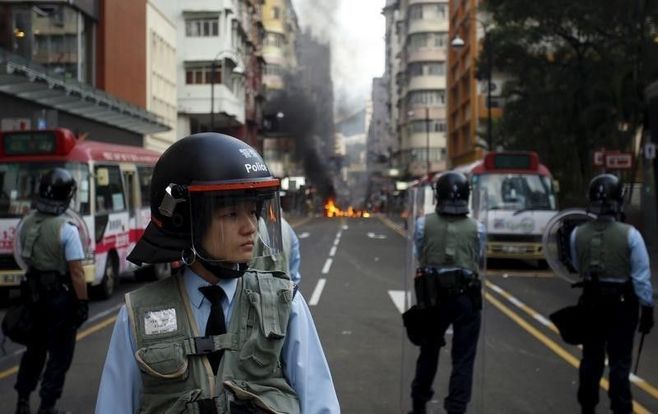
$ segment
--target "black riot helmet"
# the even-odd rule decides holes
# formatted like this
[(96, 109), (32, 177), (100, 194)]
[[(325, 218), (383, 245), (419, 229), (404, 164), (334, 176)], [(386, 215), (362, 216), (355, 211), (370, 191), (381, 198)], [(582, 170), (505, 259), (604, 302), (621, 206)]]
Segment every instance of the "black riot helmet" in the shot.
[(463, 174), (452, 171), (448, 171), (440, 175), (437, 181), (435, 189), (435, 194), (437, 199), (436, 210), (438, 214), (457, 215), (463, 215), (468, 214), (469, 210), (468, 206), (468, 202), (470, 194), (470, 188), (468, 180)]
[(610, 174), (602, 174), (593, 178), (589, 186), (588, 198), (589, 204), (588, 210), (597, 215), (616, 215), (622, 211), (624, 194), (623, 185), (620, 179), (614, 175)]
[(72, 175), (66, 169), (60, 168), (54, 168), (41, 177), (38, 197), (36, 201), (36, 209), (40, 212), (48, 214), (59, 215), (63, 213), (68, 207), (77, 189), (76, 183)]
[(266, 255), (276, 254), (280, 250), (281, 240), (279, 189), (279, 180), (274, 178), (259, 154), (245, 142), (227, 135), (211, 132), (192, 135), (177, 141), (162, 154), (154, 168), (151, 184), (151, 220), (142, 237), (128, 257), (134, 263), (163, 263), (181, 260), (189, 264), (198, 259), (204, 267), (220, 278), (241, 276), (252, 257), (245, 257), (245, 252)]

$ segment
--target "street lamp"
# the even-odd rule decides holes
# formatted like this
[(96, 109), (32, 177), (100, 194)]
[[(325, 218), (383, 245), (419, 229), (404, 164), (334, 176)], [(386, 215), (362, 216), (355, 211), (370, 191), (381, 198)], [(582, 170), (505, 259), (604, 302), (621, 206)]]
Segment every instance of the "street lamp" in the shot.
[(211, 93), (210, 122), (210, 130), (213, 131), (215, 130), (215, 125), (214, 96), (214, 91), (216, 75), (217, 62), (221, 54), (228, 54), (236, 65), (232, 70), (232, 73), (238, 75), (243, 75), (245, 72), (245, 70), (238, 55), (234, 51), (226, 49), (228, 50), (222, 50), (217, 53), (211, 64)]
[[(481, 25), (484, 33), (484, 45), (487, 62), (487, 145), (489, 151), (493, 150), (493, 137), (492, 108), (492, 85), (493, 57), (493, 51), (491, 45), (490, 37), (487, 24), (472, 15), (470, 19), (475, 21)], [(460, 50), (465, 46), (465, 41), (458, 35), (456, 35), (451, 42), (451, 46), (453, 49)]]

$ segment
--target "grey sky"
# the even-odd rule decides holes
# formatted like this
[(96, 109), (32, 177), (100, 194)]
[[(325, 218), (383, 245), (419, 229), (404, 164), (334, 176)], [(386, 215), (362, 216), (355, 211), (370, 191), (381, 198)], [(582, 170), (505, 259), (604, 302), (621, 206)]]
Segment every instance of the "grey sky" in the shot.
[(336, 110), (338, 114), (350, 113), (363, 107), (370, 94), (372, 78), (380, 76), (384, 73), (384, 42), (385, 22), (381, 11), (385, 4), (385, 0), (292, 0), (302, 29), (309, 28), (318, 39), (330, 42), (332, 51), (332, 76), (334, 87)]

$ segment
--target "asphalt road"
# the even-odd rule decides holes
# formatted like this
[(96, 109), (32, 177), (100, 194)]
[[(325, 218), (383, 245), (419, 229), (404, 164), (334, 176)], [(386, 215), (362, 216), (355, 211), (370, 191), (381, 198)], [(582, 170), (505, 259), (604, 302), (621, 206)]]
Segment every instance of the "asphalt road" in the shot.
[[(300, 290), (309, 304), (330, 366), (343, 413), (405, 413), (410, 409), (409, 390), (418, 350), (405, 337), (401, 321), (405, 292), (411, 284), (405, 279), (406, 241), (400, 229), (388, 221), (379, 219), (314, 219), (297, 221), (295, 227), (301, 241), (302, 257)], [(486, 297), (470, 413), (578, 413), (579, 408), (576, 401), (578, 348), (563, 343), (545, 317), (553, 311), (575, 302), (578, 292), (569, 288), (566, 282), (546, 272), (496, 269), (489, 272), (485, 282)], [(91, 303), (92, 319), (81, 328), (73, 366), (69, 373), (60, 406), (76, 413), (92, 413), (102, 368), (115, 316), (122, 299), (120, 292), (108, 301)], [(655, 332), (646, 338), (638, 375), (632, 379), (637, 413), (658, 412), (658, 337)], [(21, 349), (8, 341), (5, 347), (6, 355), (0, 358), (0, 413), (12, 413), (16, 399), (13, 386)], [(450, 369), (450, 346), (441, 351), (435, 398), (428, 407), (430, 413), (441, 413)], [(126, 277), (120, 287), (122, 292), (141, 286)], [(599, 413), (607, 412), (608, 400), (602, 387)], [(38, 403), (33, 396), (33, 407)]]

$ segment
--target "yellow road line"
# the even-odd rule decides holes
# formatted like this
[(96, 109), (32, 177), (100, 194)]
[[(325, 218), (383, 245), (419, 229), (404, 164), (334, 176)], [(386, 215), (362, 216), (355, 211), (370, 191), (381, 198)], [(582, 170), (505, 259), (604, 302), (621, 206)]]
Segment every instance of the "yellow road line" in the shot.
[(403, 237), (407, 237), (406, 233), (403, 228), (396, 224), (386, 217), (382, 216), (377, 216), (377, 217), (383, 224), (391, 229)]
[[(489, 293), (485, 293), (486, 299), (503, 313), (515, 322), (551, 350), (575, 368), (579, 368), (579, 359), (542, 333), (523, 319), (517, 314)], [(645, 407), (634, 401), (633, 404), (634, 413), (639, 414), (651, 414)], [(600, 382), (600, 386), (607, 391), (609, 387), (608, 379), (602, 378)]]
[[(112, 324), (117, 320), (117, 316), (112, 316), (86, 328), (85, 330), (78, 332), (76, 338), (76, 342)], [(4, 379), (13, 375), (18, 372), (19, 365), (16, 365), (3, 371), (0, 371), (0, 380)]]
[[(500, 287), (488, 281), (484, 281), (486, 286), (504, 297), (527, 314), (554, 332), (559, 334), (559, 332), (555, 325), (542, 315), (522, 302)], [(644, 391), (658, 400), (658, 388), (655, 387), (650, 383), (638, 376), (631, 374), (630, 381)]]

